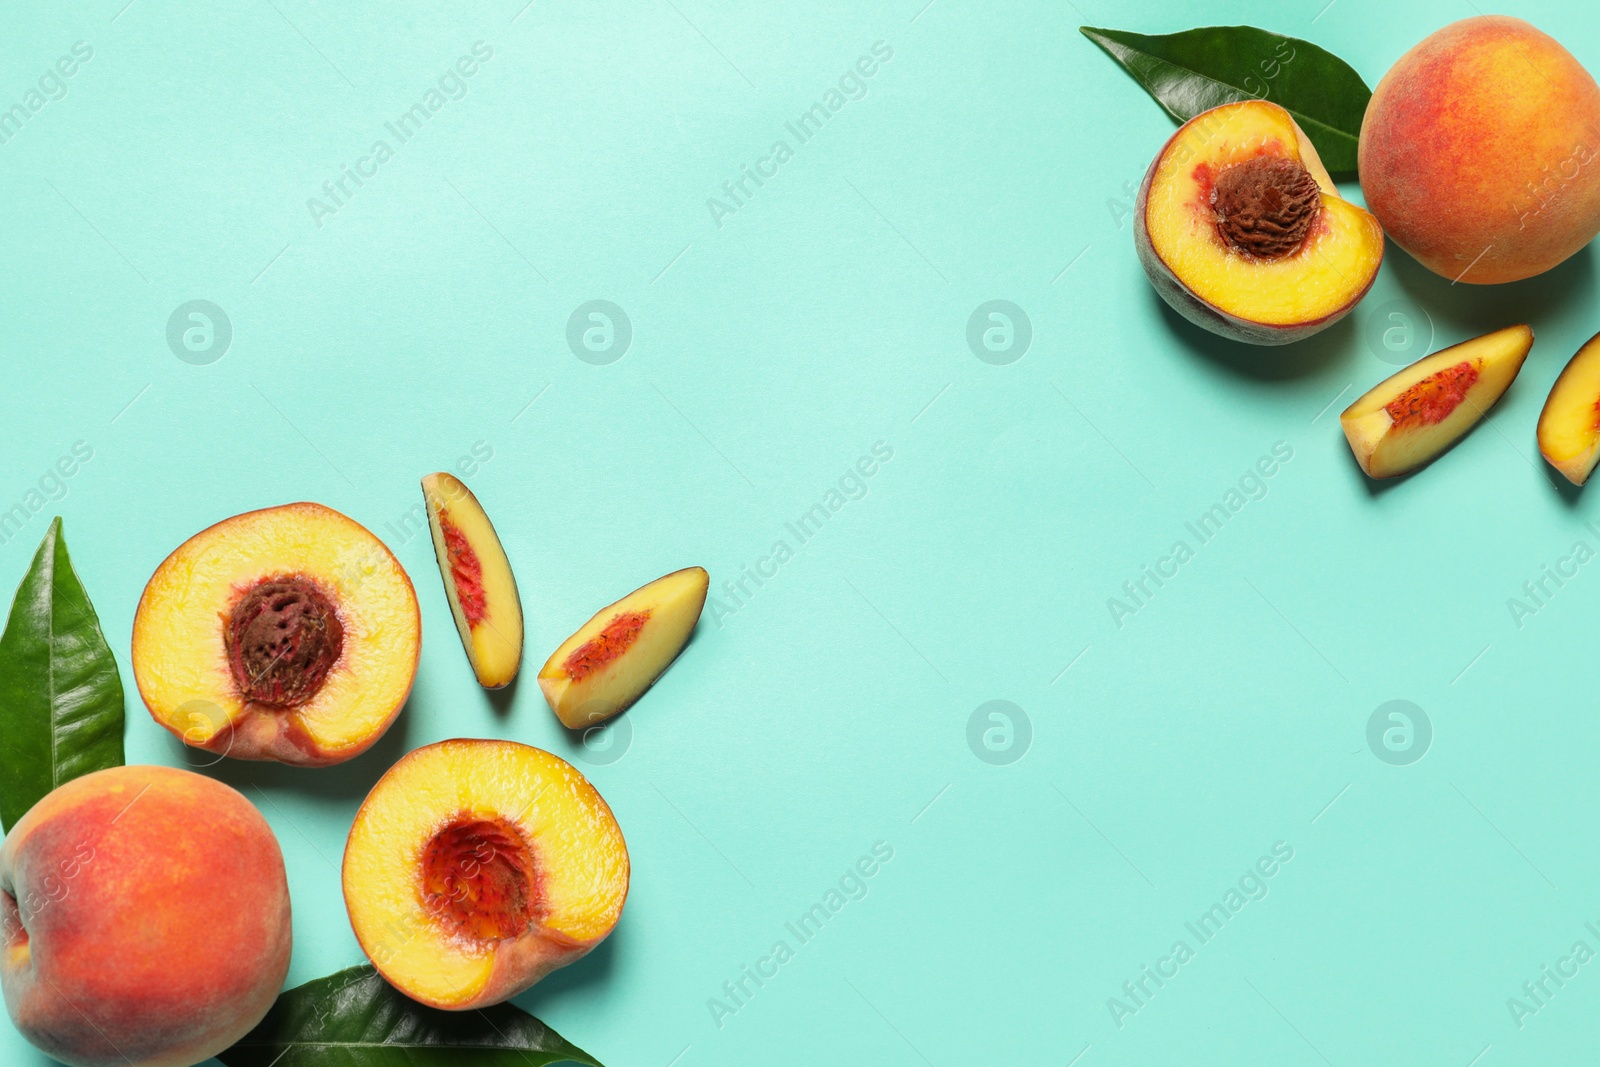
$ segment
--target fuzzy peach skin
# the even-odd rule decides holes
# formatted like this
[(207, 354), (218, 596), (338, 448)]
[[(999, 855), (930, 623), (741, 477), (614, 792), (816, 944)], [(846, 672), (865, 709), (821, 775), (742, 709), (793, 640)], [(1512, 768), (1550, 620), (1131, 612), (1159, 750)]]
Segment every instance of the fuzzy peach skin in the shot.
[(1436, 274), (1466, 283), (1495, 284), (1531, 277), (1553, 268), (1587, 245), (1600, 231), (1600, 85), (1561, 44), (1520, 19), (1484, 15), (1457, 22), (1428, 37), (1404, 55), (1381, 80), (1367, 108), (1359, 141), (1359, 172), (1368, 207), (1394, 241)]
[(38, 802), (10, 831), (0, 852), (0, 920), (4, 925), (0, 978), (9, 1015), (22, 1035), (47, 1054), (76, 1067), (188, 1067), (230, 1046), (259, 1022), (276, 998), (288, 970), (291, 948), (290, 903), (282, 855), (272, 830), (255, 808), (233, 788), (192, 772), (156, 766), (128, 766), (95, 772), (64, 784)]

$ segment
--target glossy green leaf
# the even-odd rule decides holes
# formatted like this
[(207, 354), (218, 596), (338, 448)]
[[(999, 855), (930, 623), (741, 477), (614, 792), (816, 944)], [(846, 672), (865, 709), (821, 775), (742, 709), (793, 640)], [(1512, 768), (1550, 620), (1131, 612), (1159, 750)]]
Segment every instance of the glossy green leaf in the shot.
[(394, 990), (372, 967), (360, 965), (284, 992), (262, 1022), (242, 1040), (217, 1056), (227, 1067), (543, 1067), (549, 1064), (570, 1063), (598, 1067), (602, 1065), (534, 1017), (510, 1004), (459, 1012), (443, 1011), (422, 1006)]
[(0, 644), (0, 817), (8, 829), (40, 798), (62, 783), (90, 772), (123, 764), (124, 695), (116, 663), (91, 603), (72, 566), (58, 517), (53, 521), (19, 587)]
[(1176, 119), (1184, 122), (1211, 108), (1246, 99), (1267, 99), (1287, 109), (1310, 139), (1327, 169), (1334, 174), (1353, 174), (1357, 167), (1357, 142), (1371, 92), (1359, 74), (1344, 61), (1311, 42), (1246, 26), (1200, 28), (1167, 35), (1145, 35), (1124, 31), (1081, 27), (1081, 32), (1110, 55)]

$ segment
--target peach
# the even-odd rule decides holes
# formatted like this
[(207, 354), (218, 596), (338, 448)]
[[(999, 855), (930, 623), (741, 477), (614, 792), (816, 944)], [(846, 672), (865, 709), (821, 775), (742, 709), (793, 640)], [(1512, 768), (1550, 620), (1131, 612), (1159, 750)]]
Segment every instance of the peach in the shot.
[(511, 741), (456, 739), (425, 746), (406, 755), (379, 780), (357, 812), (343, 859), (343, 890), (350, 921), (359, 943), (378, 971), (401, 992), (425, 1005), (463, 1011), (499, 1003), (521, 992), (553, 970), (579, 959), (608, 935), (620, 917), (628, 889), (630, 868), (626, 845), (608, 805), (578, 770), (550, 753)]
[(701, 614), (710, 578), (702, 567), (689, 567), (661, 577), (601, 610), (556, 649), (539, 673), (539, 684), (553, 712), (568, 729), (585, 729), (603, 722), (627, 709), (654, 684), (685, 647)]
[(1359, 173), (1367, 204), (1392, 239), (1430, 270), (1452, 280), (1481, 284), (1507, 283), (1543, 273), (1572, 256), (1600, 232), (1600, 168), (1593, 165), (1600, 150), (1600, 85), (1562, 45), (1522, 20), (1498, 15), (1462, 19), (1428, 37), (1400, 58), (1379, 83), (1366, 110), (1359, 142)]
[(282, 854), (269, 825), (240, 792), (193, 772), (154, 766), (126, 766), (92, 773), (69, 781), (44, 797), (16, 823), (0, 848), (0, 905), (5, 923), (0, 978), (8, 1011), (19, 1031), (43, 1052), (76, 1067), (188, 1067), (221, 1052), (251, 1030), (272, 1005), (286, 976), (291, 950), (290, 903)]
[(1568, 363), (1552, 387), (1537, 424), (1537, 439), (1542, 456), (1574, 485), (1583, 485), (1600, 459), (1600, 335), (1596, 335), (1581, 347)]
[(393, 553), (359, 523), (318, 503), (296, 503), (242, 514), (212, 526), (186, 541), (161, 564), (146, 586), (134, 619), (132, 658), (137, 687), (154, 720), (192, 746), (240, 758), (318, 766), (347, 761), (370, 747), (397, 717), (412, 687), (420, 650), (420, 617), (413, 585)]
[(1498, 331), (1446, 348), (1405, 368), (1368, 391), (1341, 414), (1340, 420), (1351, 449), (1363, 471), (1372, 478), (1392, 477), (1417, 469), (1444, 452), (1476, 425), (1516, 378), (1534, 342), (1533, 331), (1525, 324)]
[(426, 476), (422, 482), (436, 556), (448, 601), (469, 662), (481, 686), (491, 689), (502, 688), (514, 679), (520, 667), (523, 644), (523, 617), (517, 585), (508, 558), (488, 516), (470, 489), (454, 476), (442, 472)]
[(1309, 140), (1283, 107), (1264, 101), (1245, 101), (1212, 108), (1184, 124), (1150, 164), (1135, 206), (1135, 243), (1142, 264), (1155, 289), (1173, 309), (1197, 325), (1234, 340), (1263, 345), (1285, 344), (1313, 335), (1346, 315), (1368, 291), (1378, 272), (1384, 250), (1382, 230), (1370, 214), (1342, 199)]

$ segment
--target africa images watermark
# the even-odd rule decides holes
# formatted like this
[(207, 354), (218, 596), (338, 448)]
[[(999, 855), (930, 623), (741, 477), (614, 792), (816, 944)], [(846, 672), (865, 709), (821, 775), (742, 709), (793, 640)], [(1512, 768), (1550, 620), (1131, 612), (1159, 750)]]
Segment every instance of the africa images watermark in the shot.
[(1191, 945), (1188, 938), (1181, 937), (1174, 942), (1167, 954), (1156, 959), (1153, 964), (1142, 964), (1137, 977), (1124, 982), (1120, 994), (1106, 998), (1106, 1007), (1113, 1022), (1119, 1030), (1125, 1026), (1126, 1020), (1143, 1010), (1166, 984), (1178, 976), (1182, 967), (1194, 959), (1198, 949), (1215, 939), (1229, 922), (1251, 902), (1264, 900), (1269, 892), (1269, 882), (1296, 855), (1293, 846), (1283, 839), (1271, 845), (1270, 854), (1262, 854), (1223, 894), (1221, 900), (1200, 913), (1195, 919), (1184, 923), (1185, 930), (1195, 943)]
[(442, 72), (420, 98), (391, 121), (385, 123), (384, 128), (395, 142), (393, 146), (384, 138), (376, 139), (364, 155), (356, 159), (353, 164), (342, 166), (338, 176), (322, 183), (322, 195), (309, 197), (305, 203), (312, 221), (319, 230), (325, 218), (337, 214), (368, 181), (377, 177), (379, 168), (393, 159), (397, 151), (418, 134), (427, 123), (451, 101), (458, 101), (468, 94), (468, 81), (496, 54), (492, 46), (481, 39)]
[(753, 565), (741, 565), (738, 578), (725, 580), (722, 586), (723, 598), (711, 595), (706, 606), (718, 628), (722, 628), (724, 618), (735, 614), (749, 603), (755, 593), (778, 575), (780, 568), (794, 558), (848, 502), (866, 497), (869, 491), (868, 480), (894, 457), (894, 449), (887, 441), (880, 439), (872, 444), (869, 454), (863, 454), (823, 493), (821, 498), (793, 520), (784, 524), (784, 535), (775, 540), (766, 554), (758, 558)]
[(1194, 559), (1199, 549), (1214, 539), (1228, 522), (1251, 502), (1265, 499), (1270, 491), (1268, 482), (1294, 457), (1294, 448), (1285, 441), (1278, 441), (1248, 469), (1224, 493), (1221, 499), (1184, 524), (1185, 531), (1194, 541), (1181, 537), (1174, 542), (1166, 554), (1141, 567), (1139, 575), (1122, 583), (1121, 596), (1110, 596), (1105, 603), (1115, 627), (1122, 630), (1127, 619), (1149, 605), (1159, 590), (1180, 573), (1181, 567)]
[[(1596, 551), (1589, 541), (1580, 538), (1574, 542), (1566, 554), (1559, 557), (1552, 563), (1542, 563), (1537, 574), (1522, 583), (1521, 595), (1506, 598), (1506, 606), (1516, 629), (1521, 630), (1530, 618), (1549, 605), (1550, 601), (1571, 581), (1579, 575), (1581, 567), (1596, 557)], [(1593, 520), (1587, 520), (1584, 526), (1600, 539), (1600, 526)]]
[(51, 103), (65, 99), (69, 90), (68, 82), (95, 54), (92, 46), (81, 39), (72, 45), (69, 54), (63, 54), (37, 78), (35, 85), (24, 91), (19, 101), (6, 108), (0, 105), (0, 145), (7, 145), (19, 134), (26, 123), (41, 112)]
[(69, 454), (64, 454), (41, 474), (34, 484), (28, 488), (16, 502), (0, 511), (0, 546), (8, 544), (49, 501), (62, 501), (69, 493), (69, 482), (94, 456), (94, 449), (87, 441), (79, 440), (72, 444)]
[(727, 1019), (739, 1013), (767, 984), (779, 975), (781, 967), (794, 959), (798, 950), (816, 938), (827, 924), (851, 902), (865, 899), (869, 891), (869, 882), (895, 857), (893, 846), (880, 839), (870, 846), (870, 855), (863, 854), (808, 908), (795, 919), (784, 923), (786, 935), (775, 940), (768, 952), (749, 964), (741, 965), (737, 977), (723, 982), (720, 996), (707, 997), (706, 1006), (717, 1029), (723, 1029)]
[(706, 205), (713, 225), (720, 230), (725, 218), (734, 214), (752, 200), (756, 191), (778, 175), (781, 167), (795, 156), (797, 148), (806, 144), (851, 100), (862, 100), (868, 95), (868, 82), (895, 56), (893, 47), (881, 39), (870, 45), (870, 54), (863, 54), (809, 107), (792, 120), (785, 122), (784, 129), (793, 141), (782, 137), (774, 141), (767, 153), (747, 165), (741, 164), (738, 175), (722, 183), (721, 194), (707, 198)]
[[(1507, 998), (1506, 1004), (1511, 1020), (1519, 1031), (1525, 1027), (1528, 1019), (1547, 1007), (1556, 994), (1571, 980), (1578, 976), (1581, 967), (1595, 957), (1595, 951), (1583, 938), (1574, 942), (1566, 954), (1549, 963), (1542, 964), (1537, 977), (1523, 982), (1520, 993)], [(1592, 920), (1583, 924), (1588, 934), (1600, 943), (1600, 930)]]

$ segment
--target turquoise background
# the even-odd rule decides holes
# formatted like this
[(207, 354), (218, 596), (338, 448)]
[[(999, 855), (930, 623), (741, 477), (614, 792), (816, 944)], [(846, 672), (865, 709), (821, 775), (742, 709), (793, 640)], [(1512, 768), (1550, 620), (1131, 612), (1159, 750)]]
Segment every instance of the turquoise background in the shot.
[[(573, 758), (613, 805), (631, 847), (635, 880), (621, 927), (601, 949), (516, 1000), (613, 1067), (769, 1064), (1570, 1064), (1600, 1039), (1600, 964), (1588, 963), (1519, 1027), (1506, 1002), (1600, 925), (1594, 643), (1600, 564), (1562, 564), (1578, 542), (1600, 549), (1595, 498), (1562, 485), (1537, 456), (1533, 425), (1552, 379), (1600, 322), (1593, 250), (1540, 279), (1490, 290), (1448, 285), (1393, 248), (1372, 295), (1340, 325), (1292, 349), (1248, 350), (1197, 332), (1159, 303), (1132, 254), (1131, 193), (1173, 123), (1076, 29), (1081, 22), (1154, 32), (1237, 20), (1316, 40), (1375, 82), (1409, 45), (1475, 8), (1460, 2), (888, 2), (785, 5), (682, 0), (581, 4), (500, 0), (461, 12), (278, 0), (205, 9), (164, 0), (110, 0), (13, 10), (0, 50), (0, 106), (19, 100), (79, 40), (94, 54), (0, 149), (0, 321), (4, 321), (0, 511), (22, 501), (76, 441), (94, 454), (0, 549), (0, 583), (16, 582), (56, 512), (129, 685), (129, 762), (204, 763), (152, 723), (133, 692), (127, 642), (143, 581), (184, 537), (234, 512), (305, 498), (340, 508), (386, 538), (416, 581), (427, 639), (409, 708), (374, 751), (332, 770), (225, 762), (207, 769), (258, 804), (283, 842), (296, 914), (292, 985), (361, 961), (341, 904), (337, 863), (359, 800), (402, 751), (449, 736), (513, 737)], [(514, 559), (528, 619), (528, 671), (595, 609), (668, 569), (704, 564), (715, 596), (687, 653), (617, 729), (588, 747), (559, 728), (529, 677), (505, 700), (477, 688), (455, 636), (427, 539), (402, 529), (424, 472), (454, 468), (477, 447), (493, 454), (466, 472)], [(1486, 424), (1422, 474), (1379, 489), (1362, 477), (1336, 425), (1342, 404), (1424, 351), (1521, 320), (1539, 333), (1529, 364)], [(622, 359), (596, 366), (568, 347), (568, 317), (592, 298), (624, 308), (633, 336)], [(1032, 324), (1029, 349), (1005, 366), (976, 359), (965, 337), (975, 307), (1012, 300)], [(880, 40), (893, 54), (808, 144), (784, 130)], [(1600, 70), (1600, 30), (1586, 4), (1546, 1), (1510, 5)], [(785, 930), (880, 841), (894, 854), (806, 945)], [(481, 40), (493, 54), (406, 144), (384, 129)], [(196, 298), (225, 310), (232, 343), (181, 361), (166, 341), (169, 316)], [(878, 444), (893, 453), (804, 545), (786, 529)], [(1288, 859), (1207, 944), (1185, 929), (1278, 846)], [(784, 138), (794, 153), (718, 226), (706, 202)], [(1194, 556), (1118, 624), (1107, 602), (1183, 538)], [(729, 1015), (708, 1003), (782, 938), (794, 955)], [(394, 154), (318, 220), (306, 204), (381, 138)], [(1410, 751), (1368, 745), (1368, 720), (1390, 700), (1413, 702)], [(1251, 499), (1203, 546), (1185, 528), (1242, 481)], [(1194, 956), (1136, 1003), (1122, 991), (1182, 938)], [(1507, 603), (1549, 566), (1577, 573), (1518, 620)], [(0, 1025), (0, 1062), (41, 1063), (9, 1025)], [(1011, 701), (1010, 734), (981, 705)], [(1278, 446), (1271, 479), (1245, 477)]]

